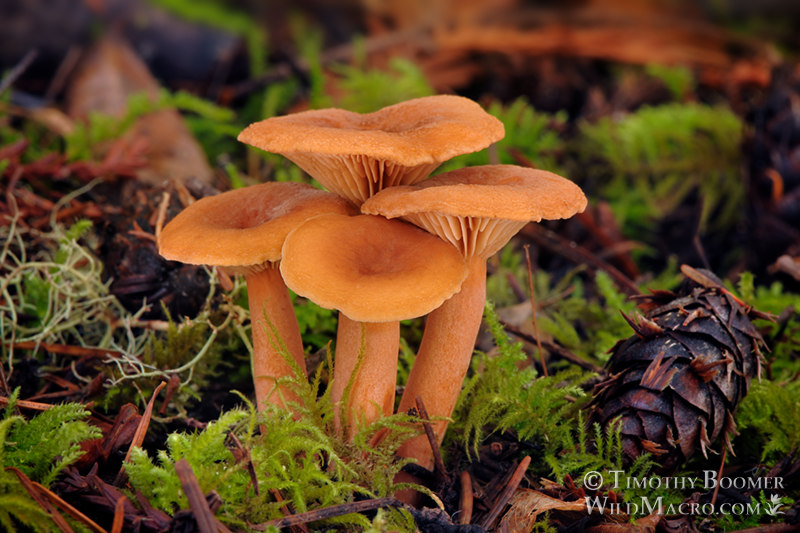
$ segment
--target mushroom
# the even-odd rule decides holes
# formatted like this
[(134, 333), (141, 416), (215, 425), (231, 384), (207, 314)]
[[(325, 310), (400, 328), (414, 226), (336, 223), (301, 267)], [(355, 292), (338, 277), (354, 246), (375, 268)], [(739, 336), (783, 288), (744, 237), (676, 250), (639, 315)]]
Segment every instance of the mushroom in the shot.
[(271, 182), (230, 191), (198, 200), (180, 213), (163, 228), (158, 240), (159, 253), (167, 259), (192, 264), (214, 265), (245, 276), (251, 316), (253, 345), (252, 366), (257, 404), (260, 409), (269, 403), (284, 407), (284, 400), (297, 399), (282, 387), (278, 394), (274, 394), (276, 379), (306, 372), (303, 346), (289, 294), (280, 274), (278, 266), (285, 237), (293, 229), (309, 218), (325, 213), (352, 213), (352, 207), (340, 197), (305, 184)]
[[(467, 273), (465, 262), (458, 250), (448, 243), (407, 223), (366, 215), (351, 217), (331, 213), (311, 219), (294, 230), (285, 240), (280, 270), (288, 287), (323, 307), (340, 310), (331, 394), (334, 405), (337, 429), (352, 437), (358, 423), (370, 423), (382, 415), (389, 415), (393, 410), (399, 347), (399, 321), (424, 315), (437, 307), (458, 290)], [(340, 413), (347, 413), (343, 429)]]
[(413, 184), (426, 178), (440, 163), (457, 155), (481, 150), (504, 136), (504, 128), (500, 121), (487, 113), (476, 103), (466, 98), (449, 95), (438, 95), (405, 101), (368, 114), (361, 114), (339, 109), (312, 110), (269, 119), (252, 124), (239, 135), (239, 140), (267, 151), (280, 153), (295, 163), (329, 190), (347, 199), (357, 206), (377, 192), (387, 187)]
[[(528, 222), (569, 217), (585, 208), (587, 201), (581, 190), (568, 180), (549, 172), (509, 165), (488, 165), (461, 169), (435, 176), (414, 186), (393, 187), (380, 192), (362, 205), (362, 213), (381, 215), (390, 218), (400, 217), (438, 236), (459, 248), (468, 264), (469, 273), (459, 292), (428, 316), (422, 341), (399, 406), (399, 411), (403, 412), (414, 406), (416, 397), (420, 395), (430, 416), (448, 417), (452, 412), (471, 358), (482, 317), (485, 302), (486, 260), (501, 248)], [(424, 437), (410, 439), (398, 451), (403, 456), (417, 458), (421, 466), (432, 467), (432, 450)], [(439, 441), (443, 438), (448, 422), (440, 420), (433, 422)]]

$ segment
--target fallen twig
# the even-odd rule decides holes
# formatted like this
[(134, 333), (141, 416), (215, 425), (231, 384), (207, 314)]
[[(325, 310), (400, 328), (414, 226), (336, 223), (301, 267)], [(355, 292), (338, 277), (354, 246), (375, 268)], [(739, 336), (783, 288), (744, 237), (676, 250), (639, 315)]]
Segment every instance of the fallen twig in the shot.
[(548, 372), (542, 344), (539, 333), (535, 295), (531, 260), (530, 255), (530, 244), (525, 244), (524, 246), (527, 269), (530, 300), (532, 315), (532, 321), (534, 329), (537, 349), (538, 351), (543, 374), (546, 378), (548, 376)]
[(595, 269), (604, 271), (610, 275), (622, 291), (630, 295), (635, 295), (640, 293), (639, 289), (633, 281), (621, 271), (609, 263), (601, 259), (585, 248), (547, 229), (529, 224), (520, 233), (540, 245), (548, 248), (577, 264), (585, 264)]
[(460, 507), (459, 524), (466, 525), (471, 522), (473, 509), (474, 497), (471, 477), (468, 471), (465, 470), (461, 472), (460, 479), (461, 490)]
[(21, 59), (0, 81), (0, 94), (13, 84), (19, 78), (36, 58), (38, 53), (35, 49), (31, 49)]
[(447, 476), (437, 438), (432, 426), (429, 421), (429, 416), (423, 402), (422, 397), (418, 396), (415, 398), (416, 408), (419, 416), (422, 420), (422, 424), (433, 453), (434, 467), (434, 472), (438, 485), (446, 481)]
[[(602, 367), (585, 360), (577, 355), (553, 343), (545, 341), (541, 341), (541, 345), (551, 353), (551, 354), (566, 360), (584, 369), (597, 373), (603, 373)], [(499, 322), (507, 332), (519, 337), (525, 341), (533, 344), (537, 344), (537, 338), (504, 321), (500, 320)]]
[(515, 470), (505, 488), (500, 494), (487, 515), (481, 523), (481, 527), (488, 530), (491, 525), (495, 522), (517, 488), (521, 482), (527, 469), (530, 464), (531, 460), (530, 456), (524, 457)]
[(114, 485), (119, 486), (124, 482), (127, 477), (125, 470), (125, 465), (129, 461), (133, 449), (141, 446), (148, 428), (152, 415), (155, 400), (162, 388), (166, 387), (166, 382), (162, 381), (155, 389), (140, 421), (133, 438), (122, 465), (114, 481)]
[[(43, 411), (51, 409), (54, 405), (42, 403), (29, 401), (25, 400), (16, 400), (15, 405), (19, 408), (30, 409), (32, 410)], [(4, 396), (0, 396), (0, 405), (9, 405), (9, 398)]]
[(374, 499), (355, 502), (332, 506), (321, 509), (306, 512), (266, 522), (262, 524), (250, 525), (251, 529), (261, 531), (266, 530), (271, 527), (284, 528), (345, 515), (353, 513), (359, 513), (374, 510), (385, 507), (403, 507), (406, 505), (392, 497), (385, 497)]
[(111, 533), (122, 533), (122, 529), (124, 525), (125, 511), (125, 503), (127, 499), (124, 495), (117, 500), (114, 511), (114, 517), (112, 525)]
[(58, 507), (73, 519), (84, 525), (90, 530), (96, 533), (106, 533), (106, 530), (80, 511), (52, 491), (37, 482), (31, 480), (21, 471), (13, 467), (7, 467), (6, 470), (14, 473), (34, 500), (50, 515), (62, 531), (69, 532), (74, 531), (71, 527), (55, 508), (54, 505)]
[(200, 533), (217, 533), (216, 521), (207, 501), (188, 461), (184, 458), (177, 461), (174, 466), (180, 482), (196, 521)]
[(14, 473), (30, 496), (53, 520), (60, 530), (65, 533), (72, 533), (74, 531), (65, 519), (45, 496), (23, 472), (16, 468), (12, 467), (6, 467), (5, 470)]

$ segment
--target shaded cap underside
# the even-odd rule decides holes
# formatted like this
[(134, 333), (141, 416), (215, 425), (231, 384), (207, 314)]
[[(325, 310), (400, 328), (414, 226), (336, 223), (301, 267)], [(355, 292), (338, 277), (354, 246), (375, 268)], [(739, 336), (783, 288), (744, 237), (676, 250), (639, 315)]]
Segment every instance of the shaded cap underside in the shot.
[(164, 227), (158, 240), (159, 253), (167, 259), (192, 264), (216, 265), (226, 267), (260, 267), (266, 263), (280, 260), (281, 248), (288, 233), (307, 219), (325, 213), (352, 213), (352, 208), (340, 197), (305, 184), (284, 182), (271, 182), (230, 191), (201, 199), (186, 208)]
[(281, 272), (287, 286), (297, 293), (326, 308), (337, 309), (353, 320), (367, 322), (379, 322), (409, 319), (429, 313), (458, 291), (467, 274), (466, 264), (460, 253), (448, 243), (409, 224), (367, 215), (352, 217), (337, 215), (324, 215), (307, 221), (288, 236), (284, 244)]
[(570, 181), (551, 172), (510, 165), (488, 165), (476, 167), (469, 167), (441, 174), (413, 186), (394, 187), (380, 192), (362, 205), (362, 212), (392, 218), (401, 217), (454, 244), (467, 256), (493, 254), (528, 222), (549, 219), (567, 218), (585, 209), (587, 200), (580, 188)]
[(337, 155), (306, 153), (292, 153), (285, 156), (329, 190), (347, 199), (354, 205), (359, 206), (366, 200), (384, 188), (403, 185), (411, 185), (425, 179), (439, 166), (439, 162), (414, 166), (407, 166), (363, 155)]
[(480, 150), (503, 137), (504, 129), (500, 121), (487, 113), (476, 103), (466, 98), (449, 95), (440, 95), (409, 100), (365, 115), (340, 109), (312, 110), (265, 120), (251, 125), (239, 135), (239, 140), (268, 151), (283, 154), (330, 190), (347, 198), (357, 205), (385, 187), (412, 184), (424, 179), (442, 162), (455, 156)]

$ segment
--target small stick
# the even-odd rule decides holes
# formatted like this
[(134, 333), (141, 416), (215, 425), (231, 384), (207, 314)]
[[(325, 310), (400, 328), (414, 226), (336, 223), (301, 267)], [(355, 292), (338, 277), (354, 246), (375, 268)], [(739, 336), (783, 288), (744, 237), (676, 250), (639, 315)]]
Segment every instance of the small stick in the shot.
[(121, 352), (107, 349), (86, 347), (38, 342), (32, 341), (24, 341), (10, 344), (9, 346), (16, 349), (34, 350), (38, 348), (42, 348), (47, 351), (53, 353), (78, 357), (101, 358), (109, 357), (118, 358), (122, 356)]
[(45, 498), (39, 490), (34, 486), (32, 481), (21, 471), (13, 467), (6, 467), (5, 470), (10, 471), (16, 475), (20, 482), (31, 497), (50, 517), (59, 529), (64, 533), (73, 533), (74, 531), (63, 517), (47, 498)]
[(166, 382), (162, 381), (155, 389), (136, 430), (129, 448), (123, 461), (123, 464), (118, 473), (114, 481), (114, 485), (119, 486), (126, 480), (125, 465), (129, 460), (133, 449), (141, 446), (144, 440), (152, 415), (155, 400), (161, 390), (166, 386)]
[(710, 263), (709, 262), (703, 245), (700, 239), (699, 234), (696, 233), (692, 239), (692, 243), (705, 269), (711, 271)]
[(530, 456), (526, 456), (519, 464), (512, 475), (508, 483), (493, 505), (488, 514), (480, 525), (484, 528), (488, 530), (498, 517), (521, 482), (527, 469), (530, 464), (531, 460)]
[(596, 270), (603, 270), (611, 276), (622, 291), (629, 295), (637, 295), (641, 292), (632, 279), (608, 262), (601, 259), (586, 248), (564, 238), (552, 231), (539, 227), (525, 227), (520, 233), (541, 245), (558, 253), (576, 264), (586, 264)]
[[(717, 475), (717, 479), (722, 479), (722, 474), (727, 454), (727, 447), (723, 447), (722, 451), (721, 462)], [(717, 483), (712, 494), (711, 505), (715, 505), (719, 491), (719, 487), (720, 483)]]
[[(282, 496), (280, 492), (277, 488), (272, 488), (268, 490), (275, 499), (276, 502), (284, 504), (281, 507), (281, 511), (287, 519), (288, 518), (294, 516)], [(288, 526), (293, 530), (297, 529), (304, 533), (310, 533), (310, 531), (304, 523), (301, 523)]]
[(418, 395), (415, 400), (417, 411), (419, 415), (423, 420), (422, 424), (424, 429), (433, 453), (434, 465), (434, 472), (438, 481), (444, 481), (447, 477), (438, 442), (432, 426), (429, 421), (429, 416), (423, 402), (422, 398)]
[(0, 365), (0, 392), (5, 396), (10, 396), (11, 392), (6, 376), (3, 365)]
[[(35, 400), (60, 398), (73, 395), (77, 393), (76, 391), (72, 390), (62, 390), (60, 391), (56, 391), (54, 392), (37, 394), (31, 397)], [(33, 401), (32, 399), (28, 401)]]
[(175, 392), (180, 388), (181, 384), (181, 379), (177, 374), (173, 374), (168, 381), (167, 388), (165, 393), (165, 397), (159, 410), (159, 415), (164, 415), (169, 404)]
[(249, 474), (255, 495), (258, 496), (260, 492), (258, 480), (249, 450), (244, 447), (236, 435), (232, 431), (226, 436), (225, 443), (226, 445), (231, 452), (237, 464), (240, 465), (246, 462), (246, 468)]
[(33, 486), (52, 501), (57, 507), (61, 508), (64, 512), (75, 520), (88, 527), (87, 528), (96, 533), (106, 533), (105, 530), (90, 518), (49, 489), (37, 482), (32, 482)]
[(226, 292), (231, 292), (234, 288), (234, 284), (232, 279), (230, 275), (221, 268), (216, 266), (211, 269), (216, 273), (221, 288)]
[(530, 256), (530, 245), (525, 243), (524, 247), (527, 267), (529, 291), (532, 313), (532, 319), (538, 352), (539, 352), (540, 362), (544, 376), (548, 378), (548, 373), (538, 327), (536, 302), (535, 301), (532, 268)]
[(0, 94), (14, 83), (25, 71), (37, 57), (38, 53), (35, 49), (30, 49), (23, 57), (0, 81)]
[(215, 518), (204, 495), (197, 479), (188, 461), (184, 458), (175, 463), (175, 469), (182, 487), (186, 496), (197, 523), (198, 529), (201, 533), (216, 533), (217, 530)]
[(157, 243), (157, 237), (153, 234), (142, 229), (136, 221), (132, 221), (133, 229), (127, 231), (127, 234), (140, 239), (144, 240), (148, 240), (154, 243)]
[(47, 89), (45, 95), (45, 100), (52, 103), (56, 96), (64, 87), (71, 74), (75, 69), (82, 55), (81, 47), (73, 45), (69, 49), (57, 68)]
[(166, 218), (167, 208), (168, 208), (171, 196), (168, 191), (163, 191), (162, 199), (159, 205), (157, 218), (156, 221), (154, 233), (156, 242), (157, 242), (163, 228)]
[[(22, 408), (40, 411), (50, 410), (54, 406), (50, 404), (36, 402), (25, 400), (17, 400), (15, 403), (18, 408)], [(0, 405), (9, 405), (9, 398), (4, 396), (0, 396)]]
[(109, 533), (122, 533), (123, 528), (124, 524), (125, 512), (125, 505), (124, 505), (127, 500), (126, 496), (121, 496), (117, 501), (115, 506), (114, 515), (111, 532)]
[(523, 302), (527, 297), (527, 296), (520, 286), (518, 282), (512, 273), (508, 272), (506, 275), (506, 279), (511, 289), (518, 301)]
[(461, 513), (459, 519), (459, 525), (467, 525), (471, 522), (473, 510), (474, 496), (471, 477), (468, 471), (465, 470), (461, 472), (460, 479), (461, 490), (460, 509)]
[(337, 505), (293, 515), (259, 524), (250, 526), (251, 529), (261, 531), (266, 530), (271, 527), (284, 528), (340, 516), (353, 513), (358, 513), (377, 509), (385, 507), (404, 507), (403, 503), (392, 497), (379, 498)]
[[(542, 345), (547, 347), (551, 354), (562, 358), (582, 368), (600, 374), (604, 372), (603, 368), (583, 359), (570, 351), (565, 349), (554, 343), (542, 341)], [(522, 331), (512, 325), (500, 320), (500, 323), (506, 331), (530, 343), (536, 343), (538, 339)]]

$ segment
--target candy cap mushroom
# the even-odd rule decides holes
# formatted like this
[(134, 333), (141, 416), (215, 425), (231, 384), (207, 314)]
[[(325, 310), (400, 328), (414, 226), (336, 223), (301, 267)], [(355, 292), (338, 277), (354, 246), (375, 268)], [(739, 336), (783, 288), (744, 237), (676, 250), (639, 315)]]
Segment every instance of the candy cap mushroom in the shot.
[[(382, 215), (389, 218), (401, 217), (452, 243), (461, 251), (468, 263), (469, 273), (459, 292), (428, 315), (422, 341), (398, 409), (401, 413), (414, 406), (417, 396), (421, 397), (431, 416), (450, 417), (468, 368), (485, 305), (486, 259), (497, 251), (528, 222), (569, 217), (585, 208), (587, 201), (581, 190), (569, 180), (545, 171), (509, 165), (489, 165), (478, 167), (469, 167), (439, 175), (416, 185), (391, 188), (378, 193), (362, 205), (362, 212)], [(406, 457), (415, 457), (425, 468), (432, 465), (431, 447), (425, 438), (414, 438), (403, 444), (398, 453)], [(447, 425), (445, 421), (436, 421), (432, 423), (440, 443)]]
[(285, 356), (290, 355), (301, 371), (305, 372), (304, 352), (297, 323), (287, 289), (277, 268), (283, 243), (288, 233), (307, 219), (325, 213), (351, 213), (352, 207), (340, 197), (304, 184), (271, 182), (230, 191), (198, 200), (180, 213), (164, 227), (159, 236), (158, 245), (160, 254), (168, 259), (187, 263), (219, 266), (233, 272), (244, 274), (247, 282), (253, 337), (253, 372), (258, 406), (262, 407), (267, 402), (283, 406), (283, 400), (277, 395), (272, 395), (277, 379), (295, 374)]
[(159, 253), (167, 259), (192, 264), (212, 265), (225, 267), (237, 273), (264, 268), (268, 263), (280, 260), (282, 247), (287, 234), (306, 220), (319, 214), (332, 212), (349, 213), (352, 209), (337, 196), (304, 184), (271, 182), (229, 191), (218, 195), (202, 198), (180, 213), (164, 228), (159, 237)]
[(441, 163), (455, 156), (480, 150), (503, 137), (504, 129), (501, 122), (487, 113), (476, 103), (466, 98), (449, 95), (440, 95), (409, 100), (365, 115), (340, 109), (313, 110), (265, 120), (251, 125), (239, 135), (239, 140), (267, 151), (279, 153), (291, 160), (330, 190), (358, 205), (377, 192), (387, 187), (417, 183), (426, 178)]
[(567, 218), (585, 209), (587, 200), (580, 188), (572, 182), (551, 172), (512, 165), (487, 165), (465, 168), (437, 175), (413, 186), (394, 187), (383, 191), (362, 205), (362, 213), (379, 214), (388, 218), (401, 217), (454, 244), (468, 257), (479, 255), (485, 258), (494, 254), (527, 223), (548, 219)]
[[(311, 219), (291, 233), (284, 244), (281, 270), (288, 287), (324, 307), (340, 310), (331, 398), (338, 407), (337, 425), (346, 420), (345, 433), (351, 436), (359, 417), (365, 422), (371, 422), (383, 414), (389, 414), (393, 408), (399, 346), (399, 321), (423, 315), (438, 307), (458, 290), (468, 272), (463, 257), (453, 246), (409, 224), (368, 215), (350, 217), (331, 214)], [(345, 391), (352, 382), (345, 406)]]
[(455, 293), (466, 276), (464, 260), (451, 245), (411, 225), (367, 215), (353, 217), (331, 214), (312, 218), (292, 232), (284, 244), (281, 271), (287, 285), (298, 294), (307, 297), (322, 307), (339, 310), (353, 320), (367, 322), (383, 322), (410, 319), (430, 312)]

